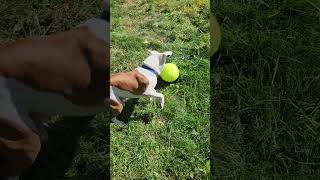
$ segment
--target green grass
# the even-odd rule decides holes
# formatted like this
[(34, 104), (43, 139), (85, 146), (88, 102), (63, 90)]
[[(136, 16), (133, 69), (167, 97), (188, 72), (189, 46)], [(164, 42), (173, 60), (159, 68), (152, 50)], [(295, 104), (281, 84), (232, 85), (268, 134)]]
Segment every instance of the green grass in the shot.
[(319, 175), (320, 171), (319, 147), (320, 141), (320, 54), (320, 22), (319, 1), (313, 0), (250, 1), (239, 1), (219, 1), (214, 11), (220, 23), (223, 38), (219, 53), (212, 59), (216, 65), (212, 70), (213, 96), (214, 105), (212, 110), (214, 118), (213, 143), (212, 151), (214, 162), (215, 177), (259, 176), (264, 177), (298, 175), (303, 177)]
[[(111, 19), (112, 59), (112, 72), (130, 71), (139, 66), (147, 55), (147, 49), (153, 49), (159, 51), (169, 50), (173, 51), (173, 56), (168, 61), (178, 64), (181, 75), (177, 82), (169, 84), (161, 82), (158, 90), (165, 95), (166, 105), (162, 110), (155, 104), (150, 103), (147, 99), (139, 99), (132, 113), (124, 113), (130, 123), (125, 127), (111, 125), (111, 169), (113, 179), (145, 179), (200, 178), (208, 178), (209, 148), (209, 89), (208, 32), (209, 2), (205, 0), (189, 1), (178, 2), (165, 0), (144, 1), (112, 1)], [(60, 0), (45, 0), (15, 1), (1, 0), (0, 13), (0, 42), (3, 43), (15, 40), (22, 37), (37, 36), (67, 30), (92, 17), (97, 17), (101, 12), (101, 7), (99, 1), (83, 0), (70, 1)], [(98, 177), (97, 175), (107, 173), (109, 156), (108, 147), (108, 131), (109, 119), (106, 114), (100, 114), (92, 122), (88, 130), (81, 136), (77, 152), (65, 176), (77, 178), (84, 176)], [(72, 133), (66, 128), (58, 125), (58, 129), (63, 130), (65, 134), (60, 134), (58, 142), (67, 142)], [(61, 166), (52, 162), (58, 154), (62, 154), (70, 148), (64, 145), (65, 149), (56, 147), (59, 153), (52, 152), (50, 167)], [(44, 168), (49, 167), (46, 160), (41, 160), (43, 164), (36, 173), (48, 176)], [(149, 124), (144, 124), (143, 120), (148, 120)]]
[[(111, 124), (111, 172), (113, 179), (143, 179), (200, 178), (204, 179), (208, 177), (209, 172), (206, 165), (209, 161), (209, 108), (210, 104), (209, 97), (210, 86), (209, 81), (208, 41), (209, 37), (208, 29), (209, 1), (197, 1), (196, 7), (192, 1), (185, 1), (145, 0), (139, 1), (123, 0), (121, 1), (111, 1), (112, 6), (111, 10), (112, 68), (112, 73), (130, 71), (139, 66), (147, 55), (147, 49), (153, 49), (159, 51), (171, 50), (174, 54), (167, 61), (176, 63), (180, 70), (180, 78), (174, 83), (169, 84), (162, 82), (157, 90), (165, 95), (165, 108), (161, 110), (157, 104), (150, 103), (148, 98), (140, 98), (135, 105), (132, 112), (127, 112), (123, 118), (128, 121), (128, 126), (122, 127)], [(129, 104), (124, 108), (130, 108)]]

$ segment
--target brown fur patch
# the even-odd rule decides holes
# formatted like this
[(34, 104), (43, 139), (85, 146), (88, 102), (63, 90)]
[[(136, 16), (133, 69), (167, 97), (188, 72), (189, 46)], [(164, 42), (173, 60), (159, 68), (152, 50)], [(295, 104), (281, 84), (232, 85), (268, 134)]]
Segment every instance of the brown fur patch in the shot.
[(136, 70), (133, 71), (125, 73), (120, 73), (114, 74), (111, 76), (111, 80), (110, 82), (111, 86), (117, 87), (117, 88), (131, 92), (133, 94), (138, 95), (142, 95), (145, 91), (148, 85), (149, 85), (149, 81), (146, 77)]

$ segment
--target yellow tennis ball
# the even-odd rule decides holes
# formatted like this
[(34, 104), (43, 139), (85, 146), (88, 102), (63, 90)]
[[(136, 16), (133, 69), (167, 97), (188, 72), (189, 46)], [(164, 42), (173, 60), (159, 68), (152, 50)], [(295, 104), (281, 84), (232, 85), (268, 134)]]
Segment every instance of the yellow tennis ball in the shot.
[(160, 74), (160, 76), (164, 81), (168, 82), (172, 82), (176, 80), (179, 76), (179, 70), (177, 66), (175, 64), (171, 63), (166, 63), (168, 64), (165, 64), (163, 69)]

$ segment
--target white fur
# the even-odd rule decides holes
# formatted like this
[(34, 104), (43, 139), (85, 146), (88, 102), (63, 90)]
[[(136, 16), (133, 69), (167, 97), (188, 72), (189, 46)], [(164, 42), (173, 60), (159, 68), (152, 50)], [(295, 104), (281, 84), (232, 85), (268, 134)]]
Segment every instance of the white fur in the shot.
[(7, 79), (7, 84), (13, 98), (15, 102), (19, 104), (28, 112), (37, 113), (50, 116), (54, 115), (71, 116), (85, 116), (94, 115), (100, 112), (106, 111), (106, 107), (102, 106), (98, 107), (89, 107), (79, 106), (72, 103), (62, 95), (55, 93), (50, 93), (46, 92), (38, 91), (26, 85), (21, 82), (14, 79)]
[[(149, 82), (148, 86), (142, 96), (147, 96), (151, 98), (152, 99), (160, 99), (160, 105), (162, 109), (164, 106), (164, 95), (156, 91), (155, 88), (157, 84), (157, 77), (161, 72), (163, 68), (167, 58), (168, 57), (172, 55), (172, 51), (166, 51), (162, 53), (153, 50), (153, 51), (149, 50), (149, 56), (143, 61), (143, 65), (148, 66), (148, 67), (153, 69), (156, 73), (156, 74), (144, 68), (140, 67), (139, 67), (135, 69), (137, 70), (149, 80)], [(122, 90), (115, 87), (110, 87), (110, 99), (111, 99), (119, 103), (124, 104), (123, 99), (130, 98), (140, 98), (141, 96), (133, 94), (127, 91)], [(124, 123), (115, 117), (111, 119), (114, 123), (122, 125)]]

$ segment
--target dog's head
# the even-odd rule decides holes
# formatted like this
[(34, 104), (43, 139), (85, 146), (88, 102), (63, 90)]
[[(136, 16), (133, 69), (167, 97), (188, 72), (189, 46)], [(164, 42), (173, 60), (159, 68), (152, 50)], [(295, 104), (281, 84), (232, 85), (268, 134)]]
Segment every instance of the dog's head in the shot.
[(172, 52), (170, 51), (166, 51), (162, 53), (158, 52), (154, 50), (148, 50), (149, 54), (149, 56), (143, 61), (143, 65), (147, 66), (151, 68), (157, 72), (159, 75), (162, 70), (166, 61), (166, 59), (172, 55)]

